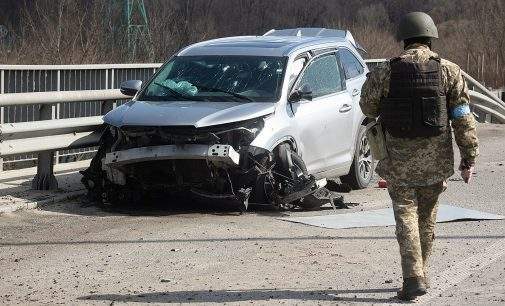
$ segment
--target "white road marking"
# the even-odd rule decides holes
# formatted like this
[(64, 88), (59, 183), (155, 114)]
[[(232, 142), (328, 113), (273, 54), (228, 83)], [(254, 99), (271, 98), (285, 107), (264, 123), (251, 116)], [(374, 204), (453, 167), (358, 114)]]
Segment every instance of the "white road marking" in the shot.
[[(462, 282), (472, 274), (490, 265), (505, 255), (505, 239), (501, 239), (496, 242), (482, 251), (460, 262), (439, 274), (434, 276), (431, 280), (431, 287), (426, 295), (420, 297), (415, 300), (416, 304), (428, 304), (437, 298), (440, 298), (440, 295), (452, 287)], [(390, 303), (374, 303), (373, 305), (398, 305), (398, 299), (394, 302)], [(362, 293), (357, 297), (364, 297)], [(342, 295), (334, 295), (337, 297), (342, 297)], [(399, 302), (411, 304), (411, 302)]]
[(433, 278), (431, 286), (427, 294), (417, 299), (419, 303), (424, 304), (428, 303), (453, 286), (462, 282), (472, 274), (488, 266), (505, 255), (505, 239), (500, 239), (495, 243), (485, 249), (485, 250), (466, 259), (437, 275)]

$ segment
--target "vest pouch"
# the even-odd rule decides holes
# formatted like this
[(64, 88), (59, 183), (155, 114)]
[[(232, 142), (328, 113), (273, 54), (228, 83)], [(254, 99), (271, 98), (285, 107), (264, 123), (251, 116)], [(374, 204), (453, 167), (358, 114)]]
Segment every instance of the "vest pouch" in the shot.
[(446, 102), (446, 96), (440, 96), (438, 97), (422, 97), (422, 114), (423, 122), (426, 126), (436, 128), (443, 128), (447, 126), (448, 118)]
[(366, 130), (366, 134), (369, 143), (372, 156), (377, 161), (385, 159), (388, 156), (385, 138), (381, 122), (375, 122), (368, 125)]

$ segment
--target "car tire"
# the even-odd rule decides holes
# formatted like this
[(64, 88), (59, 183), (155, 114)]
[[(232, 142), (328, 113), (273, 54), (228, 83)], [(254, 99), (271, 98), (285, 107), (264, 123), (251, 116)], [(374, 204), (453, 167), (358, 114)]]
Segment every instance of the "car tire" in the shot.
[(102, 160), (108, 152), (110, 152), (114, 140), (108, 129), (105, 129), (103, 136), (102, 136), (98, 150), (92, 160), (89, 168), (81, 172), (83, 175), (82, 182), (88, 190), (87, 195), (89, 201), (107, 207), (121, 207), (130, 205), (132, 206), (140, 204), (144, 197), (142, 191), (138, 182), (127, 182), (128, 184), (124, 186), (115, 184), (107, 179), (106, 173), (102, 169)]
[[(292, 150), (290, 145), (286, 143), (282, 143), (277, 147), (276, 154), (278, 169), (281, 173), (294, 179), (299, 175), (308, 175), (307, 169), (305, 164), (302, 158), (296, 152)], [(297, 172), (293, 172), (290, 168), (288, 156), (290, 156), (292, 164), (296, 167)]]
[(374, 173), (374, 168), (375, 162), (371, 153), (370, 148), (366, 134), (366, 127), (360, 124), (356, 145), (355, 152), (352, 164), (350, 170), (349, 174), (341, 177), (341, 182), (350, 186), (354, 189), (363, 189), (367, 187), (370, 183), (373, 177)]
[[(301, 156), (292, 150), (289, 144), (283, 143), (278, 148), (278, 159), (282, 167), (282, 173), (294, 179), (300, 175), (308, 176), (308, 172), (305, 164)], [(307, 195), (306, 197), (297, 200), (291, 203), (307, 211), (312, 211), (319, 210), (322, 204), (322, 202), (317, 199), (312, 195)], [(287, 158), (288, 154), (291, 156), (291, 160), (293, 165), (298, 171), (294, 172), (289, 169), (289, 162)]]
[[(303, 160), (297, 153), (293, 151), (288, 143), (282, 143), (273, 150), (275, 163), (274, 169), (274, 173), (280, 174), (281, 177), (287, 177), (290, 179), (295, 179), (297, 175), (307, 175), (307, 169)], [(271, 178), (267, 173), (262, 175), (258, 176), (253, 192), (253, 203), (264, 204), (274, 204), (274, 198), (272, 197), (275, 187), (275, 178)], [(293, 166), (298, 169), (295, 174), (290, 168), (288, 155), (290, 155)]]
[(134, 207), (139, 206), (144, 198), (142, 190), (138, 186), (131, 183), (124, 186), (115, 184), (109, 182), (106, 190), (105, 191), (105, 198), (102, 202), (102, 206), (107, 206), (115, 208), (124, 207)]

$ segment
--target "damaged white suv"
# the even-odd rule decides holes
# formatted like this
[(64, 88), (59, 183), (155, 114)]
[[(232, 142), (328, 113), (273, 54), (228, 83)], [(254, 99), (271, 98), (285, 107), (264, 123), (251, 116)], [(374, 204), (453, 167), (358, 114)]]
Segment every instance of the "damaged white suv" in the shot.
[(355, 188), (365, 188), (373, 175), (373, 163), (365, 133), (366, 119), (359, 107), (360, 92), (368, 70), (358, 50), (359, 46), (348, 31), (314, 28), (299, 28), (283, 30), (272, 30), (262, 36), (231, 37), (201, 42), (182, 49), (160, 68), (150, 81), (143, 86), (141, 81), (127, 81), (120, 86), (123, 93), (135, 96), (132, 100), (106, 114), (104, 118), (105, 126), (99, 150), (84, 174), (83, 181), (93, 199), (114, 204), (139, 201), (158, 193), (216, 200), (229, 200), (247, 209), (248, 203), (269, 203), (280, 206), (297, 205), (308, 209), (318, 207), (319, 202), (308, 200), (310, 195), (319, 188), (322, 179), (336, 177)]

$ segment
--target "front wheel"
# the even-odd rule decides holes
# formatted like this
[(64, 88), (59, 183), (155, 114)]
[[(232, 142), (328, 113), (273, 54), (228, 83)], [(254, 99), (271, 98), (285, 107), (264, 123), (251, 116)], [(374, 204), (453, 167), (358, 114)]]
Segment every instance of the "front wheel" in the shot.
[(350, 185), (354, 189), (363, 189), (367, 187), (370, 183), (373, 177), (374, 171), (374, 160), (372, 156), (368, 139), (366, 135), (366, 127), (361, 125), (358, 134), (354, 158), (349, 174), (341, 177), (341, 181), (346, 184)]

